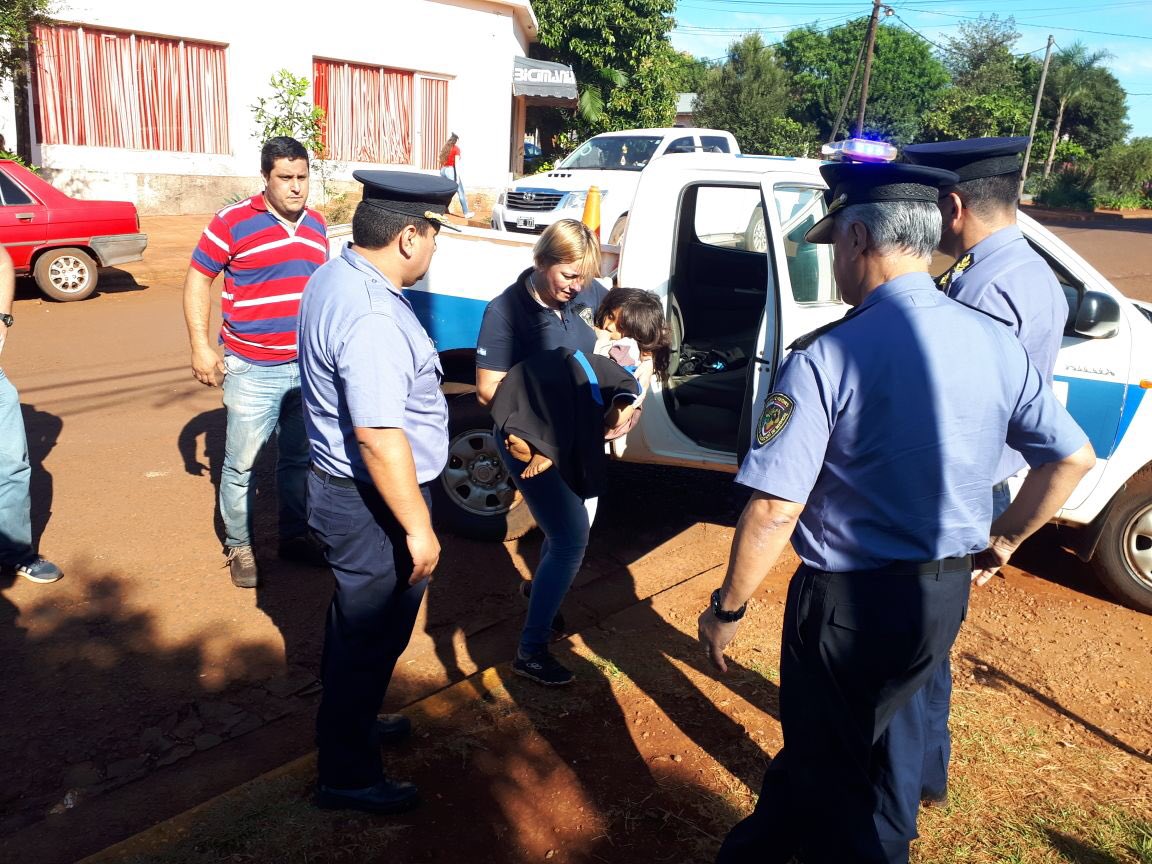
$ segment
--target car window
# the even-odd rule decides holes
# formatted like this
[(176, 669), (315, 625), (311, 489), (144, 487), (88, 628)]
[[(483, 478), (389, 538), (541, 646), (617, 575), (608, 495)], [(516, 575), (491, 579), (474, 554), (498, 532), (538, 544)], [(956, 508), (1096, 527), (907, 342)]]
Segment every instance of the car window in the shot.
[(786, 185), (774, 187), (773, 194), (782, 229), (786, 263), (794, 299), (798, 303), (839, 302), (840, 294), (833, 277), (830, 244), (811, 244), (803, 238), (806, 233), (826, 212), (823, 190), (818, 188)]
[(26, 205), (32, 203), (33, 199), (10, 178), (2, 171), (0, 171), (0, 206), (5, 206)]
[(717, 186), (702, 186), (698, 188), (694, 222), (695, 236), (700, 243), (709, 245), (748, 251), (763, 252), (767, 250), (766, 235), (759, 187)]
[(639, 171), (644, 168), (659, 144), (660, 138), (651, 136), (597, 136), (585, 142), (575, 151), (560, 162), (557, 167), (565, 169), (621, 170)]
[(701, 138), (704, 152), (716, 152), (729, 153), (730, 151), (728, 139), (722, 136), (704, 135)]
[(679, 153), (691, 153), (694, 149), (694, 144), (692, 136), (678, 138), (673, 141), (666, 150), (666, 154)]

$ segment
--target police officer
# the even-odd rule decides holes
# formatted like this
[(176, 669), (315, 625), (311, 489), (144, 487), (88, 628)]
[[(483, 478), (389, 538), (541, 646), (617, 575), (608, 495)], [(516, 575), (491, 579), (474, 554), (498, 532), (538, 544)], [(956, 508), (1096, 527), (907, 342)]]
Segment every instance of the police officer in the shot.
[[(1064, 293), (1050, 266), (1029, 244), (1017, 226), (1018, 196), (1023, 154), (1030, 140), (1026, 137), (972, 139), (907, 146), (903, 157), (910, 163), (952, 170), (960, 180), (939, 199), (943, 220), (940, 251), (956, 259), (955, 264), (937, 279), (937, 285), (955, 300), (981, 310), (1003, 322), (1020, 340), (1034, 366), (1050, 385), (1069, 309)], [(924, 689), (894, 721), (896, 728), (907, 722), (927, 724), (927, 740), (922, 781), (906, 792), (930, 804), (941, 804), (947, 801), (947, 773), (951, 747), (948, 721), (952, 683), (950, 660), (944, 659)], [(996, 472), (993, 493), (993, 519), (1002, 513), (1012, 498), (1008, 481), (1027, 466), (1021, 454), (1006, 445)], [(911, 743), (915, 736), (905, 734), (900, 740)], [(896, 757), (914, 759), (915, 753)]]
[(354, 176), (366, 189), (353, 217), (353, 241), (311, 277), (302, 297), (299, 326), (301, 381), (312, 464), (308, 479), (308, 522), (322, 543), (337, 584), (327, 618), (322, 668), (323, 694), (317, 721), (319, 783), (316, 803), (324, 807), (397, 813), (418, 803), (416, 786), (384, 777), (378, 745), (381, 738), (395, 740), (407, 734), (411, 727), (404, 716), (377, 716), (398, 657), (406, 647), (427, 583), (438, 562), (441, 547), (431, 525), (428, 484), (439, 475), (447, 459), (447, 406), (440, 389), (442, 372), (436, 349), (401, 291), (426, 274), (455, 184), (440, 177), (393, 171), (357, 171)]
[[(966, 610), (970, 580), (983, 584), (1058, 508), (1095, 460), (1086, 439), (1029, 362), (1021, 344), (997, 321), (943, 297), (926, 271), (939, 235), (938, 189), (956, 185), (955, 173), (920, 166), (841, 163), (820, 168), (830, 188), (828, 214), (806, 234), (808, 242), (834, 244), (834, 273), (844, 299), (855, 308), (842, 319), (795, 342), (761, 411), (754, 442), (736, 479), (755, 490), (738, 523), (727, 574), (699, 621), (700, 638), (713, 664), (725, 671), (724, 652), (751, 597), (790, 538), (803, 563), (791, 580), (784, 615), (780, 703), (784, 746), (769, 766), (755, 811), (729, 833), (718, 862), (786, 862), (796, 853), (806, 862), (907, 862), (909, 837), (901, 832), (889, 771), (920, 770), (888, 760), (889, 719), (917, 691), (950, 648)], [(1033, 470), (990, 538), (990, 489), (1005, 439), (1024, 455)], [(965, 375), (953, 374), (957, 358), (964, 358)]]

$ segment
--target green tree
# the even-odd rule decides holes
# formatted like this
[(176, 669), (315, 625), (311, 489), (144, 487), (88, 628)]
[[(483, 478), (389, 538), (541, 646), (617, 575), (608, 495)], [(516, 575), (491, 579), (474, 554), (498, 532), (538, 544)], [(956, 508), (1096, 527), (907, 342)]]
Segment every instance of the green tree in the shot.
[(323, 109), (313, 104), (308, 97), (310, 85), (306, 77), (293, 75), (288, 69), (281, 69), (273, 75), (269, 82), (273, 95), (268, 98), (260, 96), (251, 108), (256, 125), (253, 135), (260, 143), (279, 136), (288, 136), (297, 139), (316, 158), (322, 158), (324, 149), (323, 132), (325, 115)]
[(1101, 191), (1117, 196), (1141, 194), (1148, 183), (1152, 181), (1152, 137), (1139, 137), (1130, 142), (1115, 145), (1104, 152), (1096, 161), (1094, 166), (1095, 178)]
[(1089, 52), (1082, 42), (1077, 41), (1067, 48), (1060, 50), (1053, 59), (1050, 67), (1047, 86), (1056, 104), (1056, 113), (1053, 123), (1052, 140), (1044, 170), (1044, 177), (1049, 177), (1055, 156), (1056, 142), (1060, 139), (1066, 110), (1084, 98), (1094, 82), (1093, 72), (1101, 68), (1100, 63), (1112, 55), (1106, 51)]
[[(915, 140), (920, 128), (920, 116), (935, 104), (949, 82), (949, 74), (923, 40), (908, 31), (880, 24), (877, 28), (865, 124), (865, 134), (902, 144)], [(803, 123), (812, 123), (824, 139), (830, 138), (832, 124), (845, 97), (850, 77), (865, 38), (868, 21), (862, 18), (826, 31), (811, 26), (791, 31), (777, 48), (776, 54), (784, 68), (792, 74), (794, 96), (791, 117)], [(838, 135), (845, 132), (852, 119), (849, 112)]]
[(0, 83), (12, 81), (14, 95), (13, 99), (17, 126), (17, 142), (6, 142), (6, 147), (13, 147), (24, 162), (31, 158), (31, 143), (27, 135), (30, 106), (27, 99), (29, 72), (30, 46), (35, 25), (48, 23), (53, 6), (52, 0), (4, 0), (0, 5)]
[[(1093, 158), (1127, 139), (1130, 128), (1126, 121), (1127, 115), (1126, 93), (1113, 74), (1108, 69), (1096, 68), (1088, 74), (1085, 87), (1079, 97), (1067, 105), (1060, 130), (1061, 139), (1067, 138), (1078, 142)], [(1052, 116), (1058, 106), (1054, 100), (1046, 100), (1042, 107), (1048, 109), (1046, 116)]]
[(1025, 101), (1008, 94), (976, 93), (966, 88), (952, 88), (944, 93), (933, 108), (924, 115), (918, 140), (926, 142), (969, 138), (1026, 135), (1029, 129), (1032, 109)]
[(539, 22), (540, 56), (573, 66), (580, 91), (580, 105), (573, 122), (581, 136), (622, 128), (669, 126), (675, 115), (677, 55), (667, 38), (674, 24), (675, 0), (600, 0), (594, 4), (578, 0), (534, 0), (532, 5)]
[(694, 108), (694, 118), (699, 125), (732, 131), (745, 153), (777, 153), (781, 155), (804, 155), (817, 138), (815, 131), (786, 116), (790, 102), (789, 75), (777, 62), (772, 48), (765, 45), (759, 34), (749, 34), (730, 45), (725, 62), (710, 71), (698, 90)]
[(708, 60), (697, 58), (686, 52), (678, 52), (673, 56), (671, 74), (671, 83), (675, 93), (698, 93), (709, 72), (714, 65)]
[(994, 14), (987, 18), (982, 17), (974, 22), (961, 22), (958, 27), (958, 35), (944, 40), (941, 60), (951, 77), (953, 85), (974, 96), (995, 94), (1028, 100), (1018, 66), (1011, 50), (1020, 35), (1015, 29), (1014, 18), (1001, 19)]

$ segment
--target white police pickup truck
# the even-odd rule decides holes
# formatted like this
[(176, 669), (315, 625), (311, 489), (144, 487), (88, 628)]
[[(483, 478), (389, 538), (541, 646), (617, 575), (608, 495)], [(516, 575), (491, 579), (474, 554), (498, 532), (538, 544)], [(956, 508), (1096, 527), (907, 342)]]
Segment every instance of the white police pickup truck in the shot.
[(589, 188), (596, 185), (601, 195), (601, 227), (608, 241), (615, 243), (621, 234), (642, 172), (656, 160), (666, 155), (700, 152), (740, 153), (739, 144), (730, 132), (705, 128), (675, 127), (621, 130), (597, 135), (584, 142), (549, 171), (522, 178), (499, 194), (492, 215), (492, 227), (498, 230), (539, 234), (553, 222), (565, 218), (581, 218)]
[[(691, 466), (734, 472), (787, 347), (795, 338), (847, 312), (832, 277), (831, 246), (805, 243), (803, 233), (826, 212), (816, 160), (702, 154), (655, 161), (642, 175), (622, 247), (606, 247), (606, 267), (619, 284), (653, 291), (664, 300), (674, 334), (672, 374), (666, 387), (655, 384), (638, 427), (611, 444), (611, 456), (629, 461)], [(1099, 460), (1055, 520), (1070, 529), (1068, 543), (1119, 599), (1152, 613), (1152, 395), (1152, 308), (1126, 299), (1074, 251), (1023, 213), (1019, 227), (1052, 267), (1068, 296), (1069, 318), (1055, 373), (1055, 389), (1089, 437)], [(475, 342), (485, 304), (530, 264), (532, 238), (467, 228), (461, 236), (444, 231), (428, 277), (407, 293), (441, 353), (450, 400), (450, 460), (436, 488), (437, 518), (457, 532), (477, 538), (510, 539), (526, 533), (534, 524), (495, 452), (488, 414), (473, 397)]]

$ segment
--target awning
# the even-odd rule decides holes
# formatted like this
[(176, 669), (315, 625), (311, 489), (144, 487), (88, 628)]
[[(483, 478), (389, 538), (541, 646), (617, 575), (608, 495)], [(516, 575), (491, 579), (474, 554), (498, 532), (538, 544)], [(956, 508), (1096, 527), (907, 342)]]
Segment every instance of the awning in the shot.
[(576, 100), (578, 96), (575, 75), (571, 67), (556, 63), (517, 56), (514, 60), (513, 83), (513, 96), (542, 97), (569, 100)]

